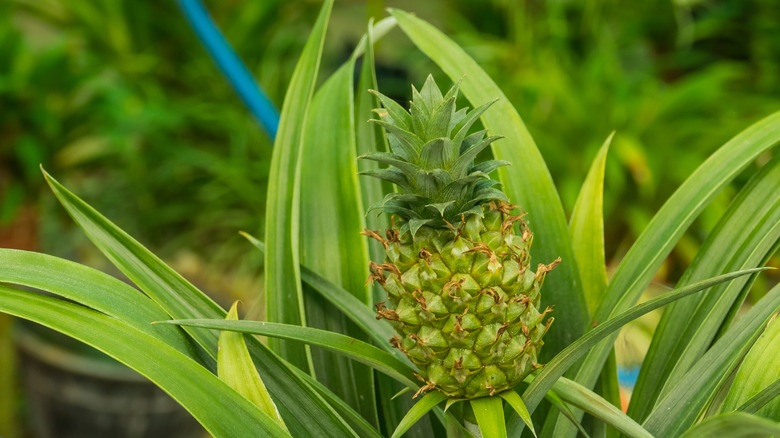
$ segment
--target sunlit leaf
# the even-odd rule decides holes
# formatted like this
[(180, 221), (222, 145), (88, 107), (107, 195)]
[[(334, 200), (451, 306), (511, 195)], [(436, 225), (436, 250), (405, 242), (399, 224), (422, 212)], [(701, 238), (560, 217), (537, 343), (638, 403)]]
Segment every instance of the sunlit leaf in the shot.
[[(598, 325), (560, 353), (543, 368), (523, 394), (523, 399), (531, 412), (536, 408), (546, 392), (552, 388), (557, 380), (579, 359), (588, 353), (592, 347), (627, 323), (649, 312), (672, 302), (720, 283), (745, 275), (764, 270), (760, 268), (726, 274), (669, 292), (634, 307)], [(519, 432), (524, 426), (513, 418), (510, 422), (509, 433), (513, 435)]]
[[(595, 320), (599, 323), (635, 304), (656, 272), (685, 231), (704, 208), (739, 172), (759, 155), (780, 140), (780, 111), (750, 126), (725, 144), (697, 169), (669, 199), (659, 211), (622, 260), (609, 285), (601, 303), (594, 316)], [(587, 387), (593, 387), (612, 348), (617, 332), (592, 348), (573, 379)]]
[[(652, 411), (642, 425), (655, 436), (672, 436), (680, 434), (692, 425), (720, 385), (737, 365), (758, 337), (762, 327), (776, 311), (780, 310), (780, 284), (770, 291), (760, 300), (721, 337), (681, 379), (678, 386), (672, 390), (654, 406)], [(675, 412), (675, 416), (669, 416), (667, 412)]]
[(438, 391), (433, 391), (426, 394), (408, 411), (393, 433), (391, 438), (400, 438), (409, 428), (440, 403), (448, 398), (447, 396)]
[(227, 330), (292, 340), (322, 347), (344, 355), (386, 374), (414, 389), (418, 387), (413, 376), (411, 368), (388, 353), (357, 339), (324, 330), (285, 324), (244, 320), (240, 321), (220, 320), (179, 320), (159, 321), (163, 323), (220, 330)]
[[(48, 175), (44, 173), (53, 191), (65, 208), (86, 234), (107, 258), (161, 308), (171, 317), (184, 319), (201, 318), (224, 319), (226, 312), (198, 289), (174, 271), (135, 240)], [(300, 381), (296, 374), (264, 345), (256, 339), (248, 339), (247, 345), (255, 363), (262, 363), (261, 375), (290, 431), (297, 437), (343, 436), (352, 432), (343, 421), (320, 397), (315, 390)], [(186, 328), (187, 333), (201, 346), (209, 361), (216, 365), (218, 337), (212, 331), (196, 328)]]
[[(228, 331), (224, 331), (220, 335), (217, 361), (219, 378), (245, 397), (278, 423), (283, 429), (288, 430), (255, 367), (247, 348), (242, 334)], [(237, 301), (232, 306), (226, 317), (226, 320), (238, 320), (237, 309)]]
[[(741, 307), (744, 295), (752, 282), (745, 283), (746, 279), (731, 285), (720, 286), (705, 296), (690, 297), (673, 304), (666, 309), (656, 330), (632, 395), (632, 401), (627, 412), (633, 417), (640, 420), (646, 417), (659, 395), (676, 386), (679, 379), (702, 355), (714, 340), (718, 331), (725, 329), (730, 312)], [(702, 246), (697, 256), (685, 273), (679, 284), (683, 285), (717, 272), (761, 265), (775, 252), (774, 247), (780, 236), (780, 191), (776, 190), (780, 183), (780, 158), (776, 157), (762, 168), (739, 193)]]
[(522, 399), (518, 393), (513, 390), (505, 391), (499, 394), (499, 396), (508, 402), (521, 419), (531, 431), (534, 436), (536, 436), (536, 434), (530, 414)]
[(498, 397), (482, 397), (470, 400), (470, 403), (477, 421), (481, 434), (483, 438), (503, 438), (507, 437), (502, 398)]
[(0, 311), (44, 325), (90, 345), (125, 364), (161, 387), (186, 409), (216, 438), (232, 438), (238, 436), (290, 436), (275, 421), (205, 368), (164, 342), (115, 318), (79, 305), (43, 295), (0, 286)]
[[(326, 0), (296, 66), (287, 91), (281, 113), (279, 127), (273, 150), (267, 191), (265, 241), (269, 249), (265, 257), (265, 279), (266, 315), (268, 320), (274, 322), (305, 325), (304, 306), (300, 278), (299, 231), (300, 209), (299, 201), (300, 191), (300, 157), (310, 101), (315, 86), (325, 34), (333, 0)], [(311, 369), (311, 359), (306, 346), (272, 338), (268, 346), (298, 368)]]
[(574, 253), (579, 268), (588, 309), (590, 313), (594, 312), (607, 285), (606, 267), (604, 242), (603, 204), (604, 182), (604, 175), (607, 155), (614, 131), (604, 143), (595, 157), (581, 189), (574, 208), (570, 222), (569, 227)]
[(717, 437), (742, 438), (748, 438), (780, 436), (780, 423), (752, 415), (739, 412), (741, 413), (726, 413), (709, 418), (685, 432), (680, 438)]

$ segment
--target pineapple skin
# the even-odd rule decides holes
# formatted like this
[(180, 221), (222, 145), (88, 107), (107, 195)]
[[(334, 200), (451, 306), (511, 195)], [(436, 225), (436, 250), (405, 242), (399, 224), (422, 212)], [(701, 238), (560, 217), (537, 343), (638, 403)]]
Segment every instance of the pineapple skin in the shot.
[(369, 281), (378, 281), (387, 293), (387, 303), (377, 303), (377, 319), (388, 319), (398, 334), (390, 342), (409, 357), (419, 370), (418, 376), (425, 384), (419, 392), (435, 389), (450, 397), (468, 399), (492, 395), (515, 387), (529, 374), (540, 367), (536, 358), (543, 343), (542, 339), (554, 318), (546, 318), (551, 309), (539, 310), (541, 285), (545, 276), (560, 260), (547, 265), (539, 264), (535, 273), (530, 268), (530, 248), (533, 236), (520, 215), (512, 216), (512, 206), (502, 202), (492, 202), (481, 207), (483, 215), (473, 214), (464, 218), (458, 225), (442, 229), (423, 226), (413, 235), (405, 229), (403, 219), (388, 229), (384, 238), (372, 230), (363, 233), (380, 241), (385, 246), (386, 260), (382, 265), (371, 262)]

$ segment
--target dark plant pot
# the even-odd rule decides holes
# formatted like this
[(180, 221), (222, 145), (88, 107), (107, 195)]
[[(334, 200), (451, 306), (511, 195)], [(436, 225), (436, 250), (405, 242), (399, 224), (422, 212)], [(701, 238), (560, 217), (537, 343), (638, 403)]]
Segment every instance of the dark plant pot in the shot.
[(109, 437), (114, 438), (175, 437), (190, 438), (203, 436), (203, 430), (190, 414), (159, 388), (134, 371), (93, 349), (36, 324), (17, 324), (16, 335), (23, 389), (27, 403), (32, 430), (36, 438), (66, 438)]

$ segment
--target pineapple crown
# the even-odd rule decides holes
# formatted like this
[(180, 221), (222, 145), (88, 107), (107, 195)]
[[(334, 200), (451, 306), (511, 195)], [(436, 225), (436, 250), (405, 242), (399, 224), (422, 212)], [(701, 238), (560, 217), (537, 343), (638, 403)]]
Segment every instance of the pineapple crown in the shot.
[(459, 81), (444, 96), (430, 74), (420, 92), (412, 85), (412, 100), (408, 112), (396, 102), (379, 92), (372, 90), (384, 107), (374, 110), (380, 117), (369, 121), (384, 127), (392, 153), (369, 153), (358, 158), (389, 164), (388, 168), (368, 170), (360, 173), (392, 182), (404, 192), (391, 192), (380, 202), (370, 207), (368, 211), (378, 210), (397, 215), (406, 221), (401, 232), (408, 230), (414, 235), (419, 228), (425, 225), (436, 228), (442, 228), (458, 223), (472, 215), (483, 216), (482, 205), (494, 201), (508, 202), (506, 195), (496, 187), (498, 182), (489, 178), (488, 173), (510, 162), (491, 159), (474, 165), (474, 158), (490, 144), (503, 137), (486, 135), (485, 129), (468, 135), (469, 129), (497, 98), (467, 112), (466, 108), (456, 109)]

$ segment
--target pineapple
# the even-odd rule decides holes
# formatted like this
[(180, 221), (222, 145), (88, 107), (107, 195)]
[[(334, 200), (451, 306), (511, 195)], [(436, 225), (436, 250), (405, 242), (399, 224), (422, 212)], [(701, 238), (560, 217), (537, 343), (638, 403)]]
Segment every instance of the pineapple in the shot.
[(486, 130), (467, 134), (472, 125), (495, 101), (489, 102), (468, 112), (464, 109), (456, 110), (457, 83), (444, 96), (430, 75), (420, 91), (412, 87), (413, 98), (409, 112), (381, 93), (375, 92), (384, 107), (376, 110), (381, 119), (373, 121), (385, 129), (392, 153), (372, 153), (361, 157), (391, 166), (362, 173), (392, 182), (403, 191), (388, 194), (380, 204), (370, 207), (391, 214), (391, 226), (383, 236), (377, 231), (364, 230), (364, 234), (379, 241), (385, 248), (386, 258), (383, 264), (371, 262), (369, 281), (381, 284), (387, 294), (387, 302), (377, 304), (377, 318), (389, 320), (398, 334), (389, 342), (405, 354), (419, 369), (418, 377), (425, 383), (419, 392), (435, 389), (450, 397), (468, 399), (492, 395), (514, 387), (539, 366), (537, 358), (543, 337), (553, 320), (547, 316), (551, 309), (539, 310), (540, 290), (544, 277), (561, 259), (531, 271), (529, 251), (533, 236), (523, 217), (489, 177), (489, 172), (510, 163), (494, 160), (473, 164), (477, 154), (500, 137), (486, 136)]

